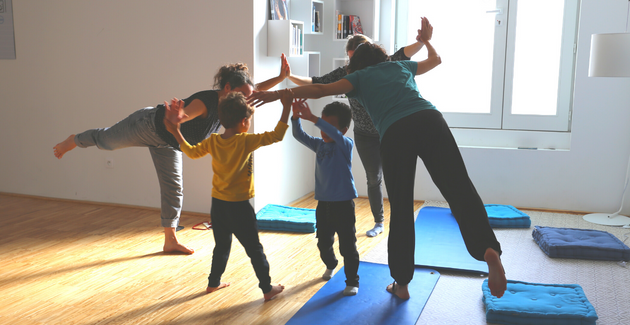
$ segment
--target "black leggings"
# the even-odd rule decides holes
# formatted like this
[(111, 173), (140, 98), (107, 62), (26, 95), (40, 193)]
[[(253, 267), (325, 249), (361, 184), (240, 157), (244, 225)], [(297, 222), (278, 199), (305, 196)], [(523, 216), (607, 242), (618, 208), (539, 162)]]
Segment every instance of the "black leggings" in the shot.
[(335, 201), (333, 202), (319, 201), (316, 209), (317, 233), (318, 242), (317, 246), (320, 252), (320, 257), (328, 269), (333, 269), (339, 264), (333, 250), (334, 236), (337, 232), (339, 239), (339, 250), (344, 259), (344, 269), (346, 277), (346, 285), (349, 286), (359, 287), (359, 278), (358, 274), (359, 262), (359, 255), (356, 244), (355, 211), (355, 205), (352, 199), (347, 201)]
[(221, 276), (225, 270), (231, 249), (232, 237), (232, 233), (237, 238), (244, 248), (246, 253), (250, 259), (259, 282), (259, 286), (265, 294), (272, 290), (271, 281), (269, 274), (270, 268), (259, 239), (256, 217), (256, 214), (248, 201), (230, 202), (221, 200), (216, 198), (212, 198), (211, 214), (215, 245), (213, 252), (211, 271), (209, 277), (209, 287), (218, 287), (220, 284)]
[(434, 183), (449, 204), (451, 210), (457, 221), (468, 251), (475, 259), (483, 261), (486, 248), (492, 248), (501, 254), (500, 246), (489, 223), (484, 205), (469, 177), (457, 145), (441, 113), (435, 110), (423, 110), (398, 120), (388, 128), (381, 141), (381, 155), (385, 182), (391, 209), (390, 224), (390, 232), (388, 242), (388, 261), (391, 275), (398, 284), (407, 285), (413, 277), (414, 267), (415, 234), (414, 221), (414, 187), (417, 156), (422, 159)]

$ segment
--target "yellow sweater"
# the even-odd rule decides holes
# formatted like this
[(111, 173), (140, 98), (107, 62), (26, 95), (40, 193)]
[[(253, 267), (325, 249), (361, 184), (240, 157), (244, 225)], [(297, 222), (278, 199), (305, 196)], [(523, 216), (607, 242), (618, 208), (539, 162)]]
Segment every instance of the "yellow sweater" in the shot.
[(193, 146), (186, 142), (180, 145), (180, 149), (190, 158), (196, 159), (208, 154), (212, 155), (213, 182), (212, 197), (226, 201), (235, 202), (248, 200), (254, 196), (254, 188), (252, 158), (251, 153), (262, 146), (269, 145), (282, 140), (288, 128), (286, 123), (279, 121), (274, 131), (257, 134), (243, 133), (237, 134), (227, 139), (223, 139), (220, 134), (215, 133), (198, 144)]

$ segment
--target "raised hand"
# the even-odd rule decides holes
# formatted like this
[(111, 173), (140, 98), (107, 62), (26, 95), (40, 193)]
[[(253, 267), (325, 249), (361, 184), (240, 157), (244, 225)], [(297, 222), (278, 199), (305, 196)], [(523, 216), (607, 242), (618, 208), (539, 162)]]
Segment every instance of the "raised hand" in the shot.
[(177, 125), (184, 119), (188, 117), (184, 110), (185, 105), (183, 100), (180, 100), (176, 98), (172, 98), (170, 105), (165, 100), (164, 104), (166, 109), (164, 119), (165, 125), (168, 123), (172, 125)]
[(432, 37), (433, 30), (433, 26), (429, 22), (428, 18), (424, 17), (422, 17), (422, 29), (418, 31), (418, 35), (416, 38), (416, 40), (421, 42), (430, 41)]
[(299, 99), (295, 100), (292, 107), (293, 107), (294, 116), (296, 116), (303, 119), (313, 121), (314, 117), (316, 119), (317, 117), (313, 115), (308, 104), (307, 102), (306, 104), (306, 99)]
[(288, 62), (287, 58), (284, 53), (281, 56), (281, 66), (280, 77), (282, 77), (284, 79), (290, 76), (291, 74), (290, 66)]
[(278, 91), (281, 97), (280, 99), (283, 106), (291, 106), (293, 101), (293, 93), (291, 89), (286, 89)]

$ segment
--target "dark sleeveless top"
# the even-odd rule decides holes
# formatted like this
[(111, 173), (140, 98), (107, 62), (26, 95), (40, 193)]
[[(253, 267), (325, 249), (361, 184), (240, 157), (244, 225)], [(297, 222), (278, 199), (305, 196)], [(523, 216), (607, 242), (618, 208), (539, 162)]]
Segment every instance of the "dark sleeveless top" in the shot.
[[(184, 98), (185, 107), (189, 105), (193, 100), (197, 99), (201, 100), (207, 109), (208, 115), (206, 118), (199, 117), (181, 124), (180, 130), (185, 140), (193, 146), (206, 138), (212, 133), (218, 132), (220, 125), (218, 113), (218, 94), (216, 90), (204, 90), (196, 93), (185, 99)], [(156, 107), (155, 122), (156, 132), (160, 138), (177, 150), (180, 150), (178, 143), (174, 137), (166, 128), (163, 121), (165, 114), (165, 106), (161, 104)]]

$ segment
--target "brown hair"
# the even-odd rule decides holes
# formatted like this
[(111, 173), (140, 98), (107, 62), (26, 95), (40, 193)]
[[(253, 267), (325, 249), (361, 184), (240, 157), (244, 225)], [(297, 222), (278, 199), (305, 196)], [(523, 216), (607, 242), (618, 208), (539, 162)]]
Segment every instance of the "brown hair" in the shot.
[(214, 78), (214, 89), (224, 89), (225, 85), (229, 83), (232, 89), (248, 84), (253, 87), (254, 85), (249, 74), (247, 66), (243, 63), (237, 63), (226, 65), (221, 67), (217, 73)]
[(347, 104), (337, 101), (333, 101), (332, 103), (328, 104), (323, 108), (322, 115), (327, 116), (336, 116), (338, 121), (339, 127), (342, 130), (350, 126), (350, 124), (352, 117), (352, 112), (350, 108)]
[(249, 105), (245, 96), (239, 92), (231, 92), (219, 101), (218, 109), (219, 119), (222, 126), (226, 129), (236, 127), (241, 122), (243, 118), (248, 118), (252, 116), (254, 112), (254, 107)]
[(371, 43), (364, 43), (357, 47), (347, 67), (347, 73), (349, 74), (353, 72), (382, 62), (389, 61), (389, 57), (383, 47), (379, 45)]
[(360, 34), (355, 34), (357, 35), (352, 35), (348, 37), (348, 39), (345, 50), (346, 50), (346, 53), (350, 51), (355, 51), (358, 46), (365, 43), (373, 43), (372, 40), (368, 37), (364, 35)]

